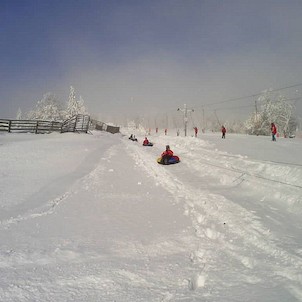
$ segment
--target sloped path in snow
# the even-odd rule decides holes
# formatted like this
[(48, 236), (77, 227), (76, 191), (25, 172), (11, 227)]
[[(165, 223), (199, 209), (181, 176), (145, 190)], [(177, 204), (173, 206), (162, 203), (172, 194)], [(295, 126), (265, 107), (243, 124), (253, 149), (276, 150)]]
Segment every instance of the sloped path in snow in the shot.
[[(205, 141), (196, 139), (192, 142), (190, 138), (156, 137), (155, 149), (147, 149), (137, 144), (131, 144), (127, 143), (129, 152), (138, 164), (158, 183), (173, 195), (171, 202), (183, 204), (185, 212), (191, 219), (197, 236), (200, 240), (199, 248), (191, 252), (191, 259), (200, 268), (200, 272), (191, 280), (192, 288), (204, 287), (209, 296), (212, 291), (218, 291), (222, 296), (226, 288), (237, 287), (238, 302), (243, 295), (249, 301), (258, 299), (248, 289), (252, 284), (254, 289), (259, 288), (265, 288), (264, 294), (268, 296), (261, 297), (262, 301), (284, 301), (293, 301), (302, 299), (302, 278), (301, 269), (302, 265), (301, 250), (302, 235), (300, 222), (301, 216), (287, 210), (280, 222), (280, 209), (283, 213), (286, 207), (280, 205), (280, 199), (290, 196), (293, 204), (301, 202), (301, 190), (299, 181), (302, 176), (302, 169), (298, 166), (285, 166), (270, 162), (259, 164), (259, 161), (243, 156), (237, 156), (216, 150), (210, 150), (210, 145)], [(176, 154), (180, 156), (182, 161), (179, 165), (167, 166), (157, 165), (155, 160), (168, 142)], [(282, 229), (282, 219), (290, 219), (289, 226), (286, 230)], [(275, 187), (271, 195), (272, 182)], [(284, 183), (286, 181), (291, 182), (292, 186)], [(261, 213), (262, 217), (259, 216), (257, 210)]]
[[(196, 270), (189, 258), (188, 250), (192, 250), (196, 243), (188, 217), (184, 217), (182, 208), (167, 202), (171, 198), (171, 194), (157, 185), (125, 152), (125, 147), (118, 136), (113, 137), (100, 135), (99, 141), (90, 142), (81, 137), (78, 142), (79, 151), (88, 148), (93, 156), (85, 159), (89, 168), (84, 169), (85, 173), (79, 173), (78, 169), (72, 170), (67, 169), (66, 174), (75, 173), (79, 177), (71, 178), (62, 176), (60, 186), (43, 185), (40, 192), (47, 192), (49, 188), (53, 188), (52, 196), (58, 195), (51, 199), (42, 193), (34, 196), (41, 196), (33, 203), (30, 199), (26, 202), (28, 211), (11, 211), (12, 218), (2, 221), (0, 232), (1, 247), (0, 252), (0, 300), (9, 301), (166, 301), (188, 297), (193, 300), (196, 294), (190, 290), (189, 283)], [(77, 158), (72, 158), (73, 164), (78, 167), (84, 163), (76, 164)], [(93, 157), (97, 149), (99, 156)], [(61, 139), (57, 146), (65, 142)], [(27, 150), (31, 153), (31, 148), (27, 145)], [(40, 206), (36, 206), (39, 200)]]
[[(55, 136), (43, 137), (42, 141), (30, 142), (26, 139), (11, 145), (2, 144), (0, 152), (10, 151), (7, 165), (3, 158), (2, 178), (6, 181), (1, 186), (1, 193), (5, 198), (1, 205), (4, 210), (1, 217), (0, 234), (1, 245), (0, 252), (0, 301), (210, 301), (216, 302), (239, 301), (302, 301), (301, 261), (302, 257), (301, 241), (301, 193), (298, 180), (301, 176), (301, 170), (298, 166), (273, 163), (268, 160), (219, 150), (213, 143), (201, 139), (159, 136), (154, 138), (154, 148), (142, 147), (140, 143), (135, 143), (120, 135), (109, 135), (99, 133), (92, 136)], [(182, 160), (180, 164), (168, 166), (157, 165), (156, 159), (168, 143)], [(18, 177), (25, 169), (29, 178), (18, 188)], [(21, 164), (30, 155), (36, 160)], [(78, 154), (88, 154), (79, 160)], [(23, 151), (22, 157), (18, 151), (21, 146)], [(44, 156), (50, 150), (47, 162)], [(282, 180), (295, 185), (282, 184)]]

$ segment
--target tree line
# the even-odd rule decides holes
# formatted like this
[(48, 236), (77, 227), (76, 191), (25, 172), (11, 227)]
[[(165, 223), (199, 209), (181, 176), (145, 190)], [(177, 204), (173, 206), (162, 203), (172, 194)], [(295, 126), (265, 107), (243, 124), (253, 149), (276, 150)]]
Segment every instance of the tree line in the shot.
[(80, 96), (78, 100), (76, 97), (74, 86), (70, 86), (69, 98), (66, 105), (64, 106), (54, 93), (48, 92), (43, 95), (42, 99), (38, 101), (34, 108), (25, 114), (24, 115), (19, 107), (17, 114), (16, 119), (21, 120), (21, 119), (36, 120), (61, 121), (67, 120), (73, 116), (79, 114), (87, 114), (87, 111), (85, 107), (83, 98)]
[[(196, 126), (201, 129), (213, 131), (219, 131), (223, 123), (227, 128), (228, 132), (241, 133), (245, 133), (253, 135), (270, 135), (270, 125), (273, 121), (277, 125), (279, 133), (287, 137), (293, 135), (299, 127), (301, 123), (295, 113), (295, 107), (289, 99), (282, 95), (277, 95), (268, 90), (258, 97), (255, 103), (255, 111), (245, 121), (239, 120), (234, 121), (228, 120), (220, 121), (216, 114), (216, 119), (206, 119), (204, 117), (189, 116), (189, 125), (192, 129)], [(81, 96), (77, 99), (74, 87), (70, 86), (69, 98), (65, 106), (58, 99), (55, 94), (49, 92), (44, 94), (41, 100), (38, 101), (35, 108), (23, 115), (19, 108), (17, 115), (17, 119), (41, 120), (56, 121), (63, 121), (77, 114), (88, 114), (84, 104), (84, 100)], [(157, 117), (153, 118), (140, 116), (138, 115), (132, 119), (136, 126), (142, 125), (145, 128), (155, 128), (159, 127), (164, 128), (181, 128), (183, 123), (182, 116), (174, 114), (170, 116), (164, 113), (162, 118)], [(120, 120), (115, 124), (126, 124), (129, 122)]]

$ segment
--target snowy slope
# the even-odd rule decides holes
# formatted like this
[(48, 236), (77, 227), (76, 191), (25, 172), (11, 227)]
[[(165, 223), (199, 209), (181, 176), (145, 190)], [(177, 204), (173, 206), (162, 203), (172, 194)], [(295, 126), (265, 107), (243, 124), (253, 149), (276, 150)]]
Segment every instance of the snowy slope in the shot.
[[(124, 135), (113, 135), (95, 131), (93, 135), (59, 134), (43, 135), (13, 134), (0, 135), (1, 171), (0, 194), (1, 218), (0, 231), (0, 301), (302, 301), (302, 229), (301, 225), (302, 207), (302, 142), (298, 140), (280, 139), (274, 144), (269, 137), (255, 137), (229, 134), (223, 141), (218, 134), (204, 134), (198, 138), (155, 135), (149, 137), (155, 147), (142, 147), (143, 133), (136, 133), (139, 143), (128, 140), (129, 133), (125, 130)], [(156, 160), (167, 143), (181, 159), (181, 163), (169, 166), (157, 165)]]

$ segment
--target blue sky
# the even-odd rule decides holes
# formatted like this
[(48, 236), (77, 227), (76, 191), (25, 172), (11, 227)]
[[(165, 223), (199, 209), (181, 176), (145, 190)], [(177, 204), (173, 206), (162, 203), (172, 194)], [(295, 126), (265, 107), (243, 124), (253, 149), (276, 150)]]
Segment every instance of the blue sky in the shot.
[[(265, 89), (284, 87), (302, 82), (302, 2), (291, 0), (227, 0), (199, 0), (108, 1), (102, 0), (29, 0), (25, 1), (1, 0), (0, 5), (0, 90), (1, 118), (14, 118), (19, 107), (25, 112), (31, 109), (45, 92), (54, 92), (63, 102), (67, 101), (70, 85), (74, 86), (77, 93), (83, 97), (89, 112), (112, 115), (132, 112), (136, 114), (174, 110), (185, 103), (197, 109), (206, 104), (257, 93)], [(247, 99), (231, 105), (244, 106), (251, 100)], [(296, 95), (301, 95), (302, 86), (294, 90)], [(284, 94), (292, 95), (293, 91), (283, 90)], [(301, 99), (298, 104), (301, 108)]]

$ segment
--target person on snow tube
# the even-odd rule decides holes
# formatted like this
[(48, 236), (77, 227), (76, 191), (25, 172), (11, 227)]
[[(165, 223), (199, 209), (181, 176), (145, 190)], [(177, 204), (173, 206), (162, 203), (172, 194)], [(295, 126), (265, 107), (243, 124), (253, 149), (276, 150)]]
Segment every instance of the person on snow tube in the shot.
[(149, 140), (147, 138), (146, 136), (143, 142), (143, 145), (148, 145), (149, 144)]
[(166, 149), (161, 155), (161, 163), (165, 164), (169, 164), (169, 160), (173, 157), (173, 153), (174, 154), (172, 150), (171, 150), (169, 145), (166, 145)]
[(148, 140), (146, 136), (145, 139), (143, 142), (143, 146), (153, 146), (153, 143)]

